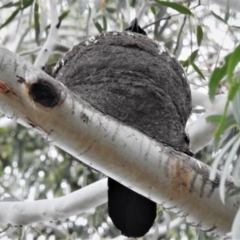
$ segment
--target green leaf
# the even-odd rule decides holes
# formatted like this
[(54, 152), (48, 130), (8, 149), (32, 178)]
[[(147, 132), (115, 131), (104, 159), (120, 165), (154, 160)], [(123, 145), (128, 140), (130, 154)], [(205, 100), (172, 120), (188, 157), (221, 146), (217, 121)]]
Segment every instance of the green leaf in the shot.
[(232, 25), (230, 26), (236, 28), (240, 29), (240, 26)]
[(169, 7), (179, 12), (180, 13), (182, 13), (186, 15), (192, 15), (192, 16), (194, 15), (190, 10), (189, 8), (180, 4), (173, 2), (169, 2), (157, 0), (154, 1), (159, 4), (164, 6)]
[(103, 30), (106, 31), (107, 31), (107, 20), (105, 16), (103, 16)]
[(0, 29), (4, 27), (12, 21), (19, 12), (21, 9), (21, 7), (18, 7), (7, 19), (0, 27)]
[(237, 195), (240, 193), (240, 187), (237, 188), (232, 191), (229, 192), (231, 193), (228, 193), (227, 198), (230, 197)]
[(1, 7), (0, 9), (7, 5), (7, 7), (18, 6), (15, 11), (12, 12), (12, 13), (2, 25), (0, 25), (0, 29), (4, 27), (12, 21), (19, 12), (19, 11), (24, 9), (31, 5), (32, 4), (34, 0), (25, 0), (23, 1), (18, 1), (17, 3), (7, 4)]
[(228, 25), (228, 24), (225, 20), (215, 13), (216, 12), (211, 11), (212, 14), (215, 18)]
[(116, 11), (116, 9), (114, 8), (107, 7), (106, 10), (107, 11), (110, 13), (115, 13)]
[(221, 120), (218, 126), (217, 131), (216, 129), (214, 136), (215, 134), (215, 141), (217, 142), (220, 138), (221, 135), (227, 127), (227, 117), (226, 115), (229, 104), (229, 102), (228, 100), (225, 106), (224, 111), (224, 112), (222, 116)]
[(236, 91), (238, 92), (236, 93), (234, 98), (232, 102), (233, 112), (234, 117), (239, 128), (240, 126), (240, 91)]
[(23, 6), (21, 8), (22, 10), (30, 6), (34, 1), (35, 0), (23, 0), (25, 1), (21, 1), (21, 3)]
[(199, 25), (198, 24), (196, 33), (197, 37), (197, 42), (199, 47), (201, 44), (201, 43), (203, 36), (203, 31), (201, 26)]
[(65, 10), (67, 11), (63, 11), (59, 17), (59, 21), (61, 21), (65, 18), (67, 17), (70, 12), (70, 10)]
[(207, 122), (212, 123), (219, 124), (221, 121), (222, 115), (211, 115), (207, 117), (206, 120)]
[(103, 32), (103, 28), (102, 27), (98, 22), (94, 22), (95, 27), (96, 27), (99, 32), (99, 33)]
[(187, 60), (183, 61), (181, 61), (181, 64), (184, 66), (182, 67), (187, 67), (193, 63), (195, 59), (198, 54), (198, 49), (194, 51), (193, 51), (190, 56), (189, 56)]
[(198, 54), (198, 49), (194, 51), (193, 51), (190, 56), (188, 61), (191, 63), (193, 63), (195, 59)]
[(239, 83), (235, 82), (231, 87), (231, 88), (228, 93), (228, 100), (231, 101), (233, 100), (235, 96), (239, 89)]
[(39, 1), (37, 0), (35, 0), (34, 11), (34, 18), (35, 26), (34, 24), (35, 28), (35, 40), (37, 44), (38, 46), (39, 44), (39, 38), (40, 28), (40, 24), (39, 17), (40, 19), (39, 10)]
[(4, 134), (12, 131), (10, 130), (12, 129), (6, 128), (4, 128), (0, 127), (0, 134)]
[(132, 0), (130, 3), (130, 6), (134, 8), (136, 4), (136, 0)]
[(156, 15), (157, 13), (157, 12), (156, 8), (152, 6), (150, 9), (153, 14)]
[(199, 68), (192, 62), (191, 64), (194, 69), (202, 79), (206, 80), (205, 77)]
[(214, 98), (216, 91), (217, 88), (219, 84), (225, 75), (226, 75), (227, 69), (226, 63), (223, 67), (216, 67), (213, 72), (210, 78), (209, 83), (209, 96), (211, 100)]
[(221, 120), (221, 122), (220, 122), (218, 127), (215, 133), (215, 136), (216, 140), (219, 139), (224, 130), (224, 127), (226, 123), (226, 116), (224, 115)]
[(227, 73), (228, 75), (228, 81), (231, 82), (232, 80), (233, 74), (235, 69), (237, 65), (240, 61), (240, 45), (238, 45), (232, 53), (231, 53), (228, 65)]
[(210, 99), (213, 99), (215, 95), (216, 89), (223, 78), (224, 78), (227, 74), (229, 83), (231, 84), (234, 71), (237, 65), (240, 61), (240, 45), (237, 47), (236, 47), (234, 51), (226, 56), (224, 59), (225, 61), (224, 65), (221, 67), (216, 67), (213, 72), (210, 78), (209, 83), (209, 95)]
[(215, 133), (215, 144), (218, 145), (219, 143), (220, 136), (222, 135), (225, 130), (233, 127), (236, 126), (236, 121), (233, 115), (227, 116), (226, 115), (227, 109), (229, 105), (229, 103), (228, 101), (225, 107), (225, 110), (223, 115), (212, 115), (207, 117), (206, 120), (206, 121), (211, 123), (219, 125)]
[(223, 66), (221, 67), (216, 67), (212, 73), (212, 74), (209, 81), (209, 95), (210, 99), (213, 99), (215, 95), (216, 91), (217, 88), (222, 79), (226, 76), (228, 67), (228, 63), (231, 55), (231, 53), (224, 58), (225, 60), (225, 62)]
[(215, 124), (222, 124), (222, 131), (220, 133), (222, 134), (223, 131), (230, 127), (231, 127), (236, 124), (236, 122), (234, 118), (234, 116), (230, 115), (232, 116), (227, 116), (227, 117), (223, 115), (210, 115), (212, 116), (208, 116), (206, 119), (207, 122)]
[(224, 19), (227, 23), (230, 17), (230, 13), (229, 9), (230, 11), (229, 6), (229, 2), (227, 2), (225, 10), (225, 15)]
[[(158, 22), (154, 24), (154, 38), (157, 40), (159, 40), (166, 28), (168, 28), (168, 21), (164, 21), (163, 26), (162, 24), (160, 28), (160, 23)], [(155, 16), (155, 19), (160, 19), (164, 18), (164, 16), (166, 13), (167, 8), (159, 8)]]
[(14, 6), (19, 6), (20, 5), (20, 1), (14, 3), (12, 0), (11, 2), (10, 2), (6, 4), (1, 7), (0, 8), (0, 9), (13, 7)]
[(226, 121), (225, 129), (232, 127), (236, 125), (236, 121), (233, 115), (229, 115), (231, 116), (227, 116)]

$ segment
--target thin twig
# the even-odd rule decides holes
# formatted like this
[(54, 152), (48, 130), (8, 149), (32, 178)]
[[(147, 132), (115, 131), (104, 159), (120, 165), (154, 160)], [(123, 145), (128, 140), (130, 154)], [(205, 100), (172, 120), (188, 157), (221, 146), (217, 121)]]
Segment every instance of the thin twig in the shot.
[(146, 25), (143, 27), (141, 28), (144, 29), (159, 22), (163, 20), (167, 20), (171, 19), (172, 16), (168, 16), (168, 17), (158, 19), (155, 21)]
[[(181, 14), (182, 13), (177, 13), (179, 14), (170, 15), (167, 17), (158, 19), (155, 21), (148, 24), (141, 28), (144, 29), (163, 20), (168, 20), (172, 18), (173, 17), (180, 16)], [(198, 1), (197, 5), (192, 7), (191, 9), (190, 7), (190, 10), (194, 9), (201, 5), (201, 0), (198, 0)]]

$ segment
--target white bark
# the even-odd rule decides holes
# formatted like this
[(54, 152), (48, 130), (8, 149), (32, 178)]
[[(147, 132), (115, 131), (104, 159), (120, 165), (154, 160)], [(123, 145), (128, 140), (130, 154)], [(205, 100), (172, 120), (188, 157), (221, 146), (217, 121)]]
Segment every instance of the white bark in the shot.
[(35, 222), (46, 221), (60, 220), (64, 221), (69, 217), (82, 213), (90, 209), (100, 205), (107, 201), (107, 197), (106, 188), (104, 192), (102, 187), (107, 185), (107, 179), (102, 179), (104, 180), (99, 181), (72, 193), (65, 196), (53, 199), (33, 201), (17, 202), (0, 202), (0, 222), (19, 226), (20, 225), (25, 225), (30, 224)]
[(13, 128), (18, 124), (14, 121), (13, 121), (10, 119), (6, 117), (1, 117), (0, 120), (0, 128)]
[[(200, 116), (197, 120), (193, 122), (188, 125), (186, 131), (188, 132), (190, 140), (190, 149), (195, 153), (202, 149), (202, 148), (206, 146), (212, 141), (214, 137), (214, 133), (217, 127), (217, 125), (206, 121), (207, 117), (211, 115), (219, 115), (223, 114), (226, 103), (228, 98), (227, 94), (224, 94), (216, 95), (213, 101), (211, 102), (207, 94), (201, 93), (193, 90), (192, 92), (191, 90), (192, 96), (192, 100), (194, 105), (200, 106), (204, 107), (206, 112)], [(229, 115), (233, 113), (232, 106), (232, 104), (230, 104), (227, 114)]]
[(47, 39), (39, 53), (35, 61), (34, 65), (40, 68), (41, 68), (44, 66), (52, 52), (56, 43), (56, 42), (58, 35), (58, 26), (57, 28), (58, 20), (57, 1), (55, 0), (49, 0), (50, 8), (50, 15), (51, 25), (49, 33)]
[[(218, 185), (208, 179), (210, 167), (190, 157), (162, 144), (110, 117), (99, 112), (80, 99), (75, 98), (62, 84), (56, 82), (47, 75), (4, 48), (0, 48), (0, 111), (27, 127), (32, 126), (49, 141), (63, 149), (90, 166), (117, 180), (126, 186), (164, 206), (165, 208), (177, 213), (192, 225), (197, 226), (204, 230), (213, 232), (220, 235), (230, 231), (235, 214), (239, 206), (240, 198), (236, 196), (227, 199), (224, 206), (219, 197)], [(54, 89), (60, 90), (61, 99), (58, 105), (52, 108), (47, 108), (33, 101), (28, 91), (34, 83), (39, 82), (40, 78), (44, 82), (52, 85)], [(230, 177), (226, 190), (230, 189), (231, 181)], [(15, 212), (15, 219), (19, 219), (18, 213)]]

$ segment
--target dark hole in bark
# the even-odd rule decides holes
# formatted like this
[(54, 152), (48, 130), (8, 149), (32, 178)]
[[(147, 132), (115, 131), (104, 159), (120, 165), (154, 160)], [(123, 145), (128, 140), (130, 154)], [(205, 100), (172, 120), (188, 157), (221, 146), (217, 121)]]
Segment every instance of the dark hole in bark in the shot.
[(34, 101), (44, 106), (44, 107), (48, 107), (52, 108), (55, 106), (59, 103), (60, 97), (58, 92), (54, 86), (47, 82), (42, 80), (41, 80), (36, 83), (35, 83), (30, 86), (29, 93)]

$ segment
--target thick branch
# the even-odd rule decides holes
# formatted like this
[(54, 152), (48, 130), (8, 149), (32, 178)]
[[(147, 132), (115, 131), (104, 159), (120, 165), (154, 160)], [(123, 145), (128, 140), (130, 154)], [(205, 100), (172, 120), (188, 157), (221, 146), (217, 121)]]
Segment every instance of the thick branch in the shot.
[[(160, 143), (112, 118), (104, 115), (79, 98), (77, 98), (62, 85), (41, 71), (27, 63), (4, 48), (0, 48), (0, 108), (2, 112), (25, 126), (34, 128), (49, 141), (63, 149), (90, 166), (100, 171), (135, 191), (155, 201), (184, 218), (192, 225), (207, 231), (211, 231), (217, 234), (224, 234), (230, 230), (236, 212), (239, 206), (239, 198), (235, 196), (227, 199), (225, 206), (219, 198), (218, 190), (220, 177), (218, 173), (215, 181), (209, 181), (209, 167), (188, 156)], [(231, 178), (226, 183), (226, 192), (234, 189)]]

